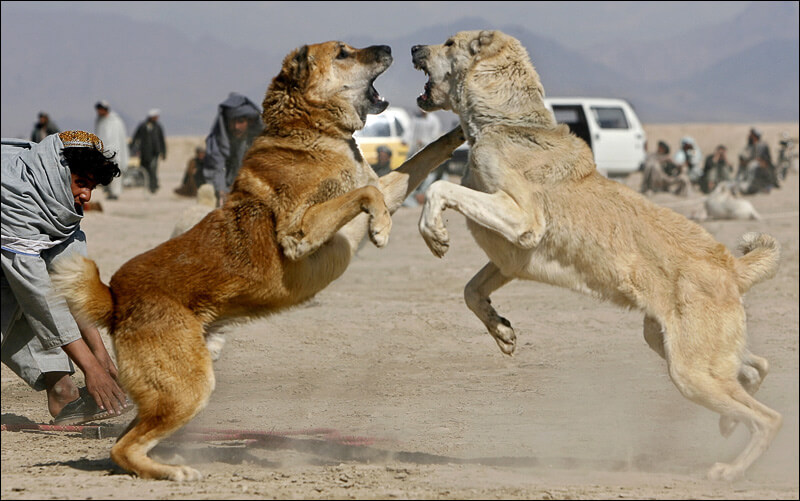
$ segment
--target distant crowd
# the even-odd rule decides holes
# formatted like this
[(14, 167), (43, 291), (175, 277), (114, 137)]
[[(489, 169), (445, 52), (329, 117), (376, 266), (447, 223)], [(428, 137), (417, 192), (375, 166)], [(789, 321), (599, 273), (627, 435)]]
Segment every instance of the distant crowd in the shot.
[(718, 145), (711, 154), (704, 156), (693, 138), (688, 136), (682, 138), (675, 154), (670, 154), (670, 146), (663, 140), (657, 143), (656, 151), (648, 153), (640, 169), (642, 173), (641, 192), (647, 194), (662, 192), (669, 192), (677, 195), (688, 196), (694, 189), (706, 194), (712, 193), (718, 186), (724, 184), (734, 192), (743, 195), (767, 193), (779, 188), (784, 181), (797, 156), (796, 148), (798, 143), (797, 138), (792, 138), (785, 132), (781, 135), (777, 157), (774, 162), (768, 143), (763, 139), (763, 133), (758, 128), (750, 128), (745, 145), (734, 162), (729, 159), (728, 148), (723, 144)]
[[(220, 103), (205, 141), (197, 146), (193, 157), (188, 161), (181, 185), (174, 189), (175, 194), (188, 197), (195, 197), (200, 186), (207, 183), (213, 186), (218, 205), (222, 205), (241, 165), (244, 155), (263, 128), (260, 108), (244, 95), (233, 92)], [(117, 200), (126, 185), (140, 184), (152, 193), (156, 193), (160, 188), (158, 166), (160, 160), (166, 160), (167, 150), (164, 128), (160, 121), (161, 110), (155, 108), (148, 111), (145, 119), (138, 124), (129, 141), (125, 124), (107, 100), (100, 100), (95, 105), (95, 134), (100, 139), (119, 167), (122, 174), (105, 187), (107, 200)], [(60, 129), (47, 112), (41, 111), (30, 135), (31, 142), (38, 143), (50, 135), (59, 133)], [(136, 172), (128, 172), (130, 166)]]

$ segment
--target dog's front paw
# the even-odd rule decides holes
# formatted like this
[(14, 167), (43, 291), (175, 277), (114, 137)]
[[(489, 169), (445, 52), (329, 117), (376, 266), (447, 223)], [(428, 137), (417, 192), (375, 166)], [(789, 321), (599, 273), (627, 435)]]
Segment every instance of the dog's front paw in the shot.
[(222, 350), (225, 344), (226, 340), (221, 334), (212, 334), (207, 336), (206, 341), (206, 346), (210, 354), (212, 361), (216, 361), (220, 358)]
[(441, 258), (449, 250), (449, 235), (446, 229), (441, 223), (437, 224), (431, 224), (423, 217), (420, 221), (419, 230), (426, 244), (434, 255)]
[(507, 355), (513, 355), (516, 345), (516, 335), (510, 323), (507, 319), (500, 317), (499, 322), (490, 330), (490, 334), (492, 335), (501, 351)]
[(391, 217), (388, 210), (383, 210), (378, 217), (377, 215), (371, 218), (369, 228), (369, 235), (370, 239), (379, 249), (387, 245), (392, 225)]
[(287, 235), (282, 238), (280, 242), (284, 255), (292, 260), (297, 260), (306, 255), (310, 249), (310, 245), (306, 241), (300, 240), (291, 235)]

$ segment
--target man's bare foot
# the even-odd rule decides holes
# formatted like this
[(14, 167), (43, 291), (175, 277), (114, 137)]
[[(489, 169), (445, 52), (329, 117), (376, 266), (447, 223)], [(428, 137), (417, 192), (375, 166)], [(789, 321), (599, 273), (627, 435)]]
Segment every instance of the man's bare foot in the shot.
[(79, 398), (79, 391), (69, 373), (65, 372), (50, 372), (44, 374), (45, 390), (47, 394), (48, 404), (48, 409), (52, 417), (56, 417), (67, 404)]

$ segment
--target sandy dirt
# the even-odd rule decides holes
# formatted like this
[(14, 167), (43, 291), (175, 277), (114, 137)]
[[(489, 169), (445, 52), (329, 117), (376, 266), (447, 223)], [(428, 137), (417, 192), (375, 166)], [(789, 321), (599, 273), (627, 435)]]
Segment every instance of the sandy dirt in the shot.
[[(442, 260), (432, 256), (417, 231), (419, 208), (403, 208), (396, 214), (388, 247), (379, 250), (367, 242), (343, 276), (309, 302), (293, 310), (233, 329), (216, 367), (217, 386), (208, 406), (189, 426), (211, 429), (283, 434), (285, 439), (247, 441), (239, 434), (220, 441), (207, 434), (166, 442), (155, 451), (164, 461), (184, 461), (207, 475), (202, 482), (185, 484), (137, 479), (119, 470), (108, 457), (114, 434), (99, 438), (76, 432), (2, 431), (2, 499), (225, 499), (244, 498), (613, 499), (798, 499), (798, 176), (793, 172), (781, 190), (748, 198), (766, 219), (762, 221), (710, 221), (701, 224), (730, 249), (745, 231), (766, 231), (778, 239), (783, 249), (778, 276), (754, 287), (744, 298), (751, 350), (769, 360), (772, 368), (758, 394), (759, 400), (783, 414), (785, 424), (773, 445), (739, 482), (706, 481), (705, 472), (714, 462), (733, 460), (749, 437), (741, 425), (728, 440), (719, 436), (717, 415), (683, 398), (670, 381), (663, 361), (648, 348), (642, 337), (642, 315), (565, 290), (532, 282), (515, 281), (493, 294), (493, 304), (516, 328), (519, 343), (515, 357), (505, 357), (462, 299), (463, 286), (487, 262), (458, 213), (445, 212), (451, 236), (451, 250)], [(96, 193), (104, 212), (89, 212), (82, 225), (88, 236), (90, 252), (106, 281), (123, 262), (167, 239), (180, 212), (194, 201), (173, 195), (197, 138), (171, 137), (168, 161), (161, 166), (162, 190), (153, 197), (133, 187), (116, 202)], [(12, 426), (27, 423), (49, 423), (44, 394), (34, 392), (3, 365), (2, 370), (2, 424)], [(736, 125), (722, 131), (710, 125), (692, 131), (701, 144), (725, 141), (737, 152), (748, 127)], [(651, 200), (688, 215), (702, 203), (698, 194), (688, 199), (660, 193)], [(663, 135), (678, 138), (686, 132), (665, 126), (649, 132), (652, 145)], [(106, 433), (129, 422), (133, 413), (104, 422)], [(621, 181), (637, 187), (637, 174)]]

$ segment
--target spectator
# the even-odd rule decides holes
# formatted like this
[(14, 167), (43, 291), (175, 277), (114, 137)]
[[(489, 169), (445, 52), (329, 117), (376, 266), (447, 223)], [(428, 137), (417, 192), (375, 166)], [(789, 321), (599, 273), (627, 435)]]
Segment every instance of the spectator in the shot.
[(116, 154), (116, 159), (121, 175), (113, 179), (107, 188), (107, 198), (110, 200), (117, 200), (121, 194), (123, 186), (122, 179), (127, 171), (128, 163), (128, 139), (125, 125), (121, 118), (116, 112), (111, 110), (110, 105), (106, 100), (96, 102), (95, 107), (97, 116), (95, 123), (95, 133), (105, 145), (106, 149)]
[(203, 175), (203, 171), (206, 154), (205, 146), (197, 146), (195, 149), (195, 154), (188, 162), (184, 174), (181, 185), (173, 191), (180, 196), (193, 197), (197, 196), (198, 188), (205, 183)]
[(384, 145), (379, 145), (376, 150), (378, 157), (376, 163), (371, 165), (373, 169), (379, 177), (389, 173), (392, 169), (391, 167), (392, 153), (391, 149)]
[[(408, 159), (441, 135), (441, 124), (438, 118), (433, 114), (417, 109), (412, 121), (411, 130), (411, 142), (408, 154)], [(428, 175), (423, 181), (408, 197), (402, 205), (409, 207), (413, 207), (424, 203), (426, 189), (435, 181), (441, 179), (444, 175), (445, 164), (443, 163)]]
[[(120, 173), (113, 159), (104, 152), (102, 143), (95, 135), (81, 131), (68, 131), (48, 136), (39, 143), (11, 139), (2, 141), (2, 238), (0, 290), (2, 294), (2, 362), (36, 391), (46, 391), (48, 408), (56, 424), (68, 425), (109, 418), (129, 410), (124, 392), (116, 382), (117, 370), (96, 327), (71, 315), (65, 299), (53, 293), (48, 270), (55, 259), (73, 252), (86, 253), (86, 237), (79, 227), (85, 204), (89, 202), (92, 190), (99, 185), (106, 185)], [(73, 361), (85, 375), (86, 387), (79, 390), (70, 376), (74, 373)]]
[(690, 183), (688, 176), (680, 170), (670, 158), (670, 149), (667, 143), (663, 141), (658, 141), (656, 152), (647, 154), (642, 168), (643, 174), (640, 192), (646, 194), (656, 192), (667, 192), (684, 195), (688, 195)]
[(741, 192), (745, 194), (768, 193), (774, 188), (779, 188), (779, 184), (776, 167), (772, 162), (768, 144), (762, 140), (762, 132), (755, 128), (751, 128), (748, 135), (748, 143), (740, 158), (739, 170), (737, 174)]
[(235, 92), (231, 92), (226, 100), (219, 105), (217, 115), (210, 132), (206, 139), (206, 148), (207, 156), (204, 165), (204, 181), (210, 183), (214, 186), (219, 205), (223, 204), (241, 166), (245, 154), (255, 138), (263, 130), (263, 124), (260, 117), (261, 111), (257, 105), (245, 96)]
[(702, 174), (702, 171), (704, 158), (701, 151), (692, 137), (686, 136), (681, 139), (680, 148), (676, 153), (673, 160), (678, 169), (678, 175), (682, 174), (686, 174), (691, 183), (697, 183)]
[(38, 115), (38, 119), (33, 128), (31, 135), (31, 141), (37, 143), (39, 142), (48, 136), (60, 132), (56, 124), (50, 120), (49, 116), (45, 111), (40, 111)]
[(797, 138), (791, 138), (788, 132), (785, 131), (781, 133), (781, 137), (779, 141), (779, 147), (778, 158), (776, 164), (776, 169), (781, 181), (785, 180), (790, 170), (797, 173), (797, 162), (798, 154), (796, 150), (798, 143)]
[(146, 120), (139, 124), (134, 135), (132, 145), (132, 153), (139, 156), (141, 167), (148, 173), (149, 185), (149, 192), (155, 193), (159, 190), (158, 169), (158, 161), (160, 156), (162, 160), (166, 160), (166, 144), (163, 130), (158, 120), (160, 115), (160, 110), (156, 109), (151, 109), (148, 113)]
[(702, 175), (699, 180), (699, 184), (702, 192), (707, 194), (712, 192), (719, 183), (727, 181), (732, 181), (734, 177), (733, 166), (728, 162), (726, 154), (727, 147), (720, 144), (715, 148), (714, 152), (706, 157)]

